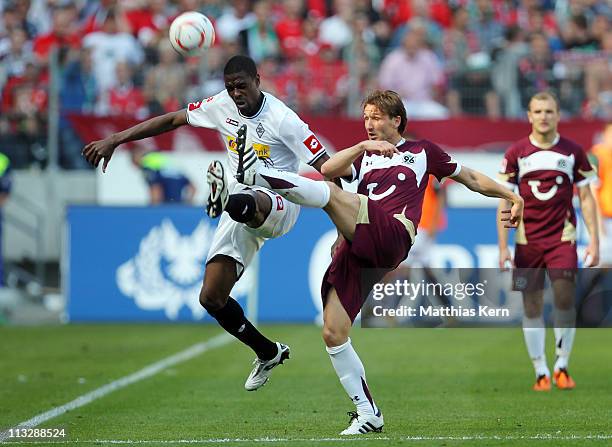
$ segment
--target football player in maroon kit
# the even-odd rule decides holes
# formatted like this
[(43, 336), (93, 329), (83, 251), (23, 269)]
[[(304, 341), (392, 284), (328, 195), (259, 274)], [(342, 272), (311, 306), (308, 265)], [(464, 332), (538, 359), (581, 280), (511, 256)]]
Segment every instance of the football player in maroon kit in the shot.
[[(375, 283), (405, 259), (413, 242), (421, 215), (422, 202), (430, 174), (440, 180), (449, 177), (484, 195), (502, 198), (514, 203), (502, 219), (509, 226), (516, 226), (521, 219), (523, 200), (517, 195), (486, 176), (462, 166), (435, 144), (427, 140), (407, 141), (402, 137), (406, 124), (406, 113), (401, 98), (393, 91), (376, 91), (364, 100), (363, 117), (369, 140), (341, 151), (323, 164), (322, 173), (328, 178), (344, 178), (358, 181), (357, 194), (347, 192), (330, 182), (311, 180), (292, 173), (271, 169), (258, 162), (254, 151), (246, 141), (245, 131), (237, 141), (237, 148), (240, 158), (237, 180), (248, 185), (264, 185), (297, 204), (324, 209), (345, 239), (338, 247), (323, 280), (322, 295), (324, 306), (324, 320), (323, 337), (334, 368), (342, 384), (358, 411), (348, 413), (351, 417), (350, 426), (340, 434), (351, 435), (381, 430), (384, 423), (382, 413), (375, 403), (368, 388), (363, 364), (351, 344), (349, 335), (352, 324)], [(222, 189), (225, 182), (220, 180), (218, 187)]]
[[(533, 129), (529, 136), (514, 143), (506, 152), (499, 178), (509, 187), (517, 188), (525, 203), (524, 218), (516, 230), (513, 281), (514, 289), (522, 291), (524, 308), (523, 329), (528, 352), (535, 368), (536, 382), (532, 389), (539, 391), (550, 391), (551, 379), (545, 356), (545, 328), (542, 320), (544, 277), (545, 269), (551, 281), (555, 300), (554, 330), (556, 342), (556, 360), (553, 371), (553, 381), (559, 389), (571, 389), (576, 386), (568, 371), (568, 363), (575, 335), (575, 286), (574, 277), (577, 266), (576, 237), (576, 217), (572, 203), (574, 184), (578, 190), (582, 212), (591, 239), (585, 253), (585, 265), (597, 265), (599, 257), (596, 203), (589, 184), (596, 179), (596, 173), (591, 166), (583, 149), (575, 143), (561, 136), (557, 131), (560, 115), (558, 102), (555, 96), (547, 92), (540, 92), (530, 99), (527, 114)], [(498, 224), (500, 267), (504, 268), (513, 261), (508, 246), (508, 232), (503, 226)], [(500, 214), (507, 208), (508, 204), (502, 201), (499, 206)]]

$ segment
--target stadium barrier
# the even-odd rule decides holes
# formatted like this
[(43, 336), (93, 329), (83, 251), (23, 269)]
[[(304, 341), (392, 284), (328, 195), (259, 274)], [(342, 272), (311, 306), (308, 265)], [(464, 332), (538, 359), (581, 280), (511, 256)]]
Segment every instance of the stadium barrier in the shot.
[[(198, 301), (205, 260), (216, 225), (199, 208), (183, 206), (130, 207), (71, 206), (68, 210), (63, 279), (69, 302), (68, 311), (70, 321), (198, 321), (208, 318)], [(231, 295), (253, 311), (257, 310), (259, 322), (321, 322), (320, 284), (330, 260), (330, 248), (336, 236), (336, 231), (325, 214), (318, 210), (303, 208), (295, 228), (283, 237), (268, 241), (260, 253), (257, 268), (247, 270)], [(497, 266), (495, 209), (449, 208), (448, 213), (448, 228), (439, 234), (438, 243), (432, 252), (432, 266), (440, 268), (493, 268)], [(520, 321), (520, 309), (515, 309), (507, 322)], [(104, 231), (99, 233), (100, 222), (104, 222)]]

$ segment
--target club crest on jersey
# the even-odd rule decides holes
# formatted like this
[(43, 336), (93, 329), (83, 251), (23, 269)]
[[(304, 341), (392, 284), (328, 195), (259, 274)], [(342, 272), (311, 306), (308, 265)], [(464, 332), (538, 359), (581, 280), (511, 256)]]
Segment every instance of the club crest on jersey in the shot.
[(265, 131), (264, 127), (263, 126), (260, 121), (256, 129), (257, 136), (258, 134), (259, 138), (261, 138)]
[(228, 117), (227, 119), (226, 117), (226, 123), (237, 127), (238, 125), (239, 127), (239, 122)]

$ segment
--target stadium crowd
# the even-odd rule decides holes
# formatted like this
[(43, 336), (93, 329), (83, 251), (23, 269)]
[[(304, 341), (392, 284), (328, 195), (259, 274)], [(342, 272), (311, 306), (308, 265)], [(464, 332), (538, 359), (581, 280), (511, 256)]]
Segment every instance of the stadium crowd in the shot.
[[(563, 116), (612, 119), (612, 6), (605, 0), (449, 0), (115, 0), (5, 0), (0, 3), (0, 152), (8, 153), (16, 167), (45, 161), (46, 127), (52, 48), (58, 48), (61, 165), (66, 168), (87, 167), (79, 155), (82, 145), (66, 118), (67, 113), (93, 113), (99, 115), (126, 115), (140, 119), (182, 107), (188, 102), (212, 95), (223, 88), (222, 66), (230, 55), (241, 52), (249, 54), (259, 65), (263, 89), (276, 95), (301, 114), (350, 113), (352, 103), (374, 87), (396, 90), (402, 97), (412, 118), (432, 119), (468, 115), (521, 118), (529, 97), (538, 90), (550, 89), (560, 97)], [(183, 58), (172, 49), (166, 35), (173, 17), (188, 10), (198, 10), (214, 20), (217, 44), (202, 57)]]

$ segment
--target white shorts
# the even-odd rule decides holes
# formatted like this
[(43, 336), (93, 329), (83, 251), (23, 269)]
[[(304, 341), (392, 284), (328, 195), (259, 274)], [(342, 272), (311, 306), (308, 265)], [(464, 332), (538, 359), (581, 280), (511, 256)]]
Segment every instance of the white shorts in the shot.
[(406, 267), (429, 267), (431, 263), (431, 259), (432, 249), (436, 243), (426, 230), (422, 230), (417, 233), (415, 240), (409, 251), (407, 258), (400, 264)]
[(602, 217), (602, 224), (604, 231), (600, 236), (600, 247), (599, 251), (600, 257), (600, 265), (612, 265), (612, 217)]
[[(223, 213), (218, 224), (207, 258), (206, 263), (218, 255), (225, 255), (237, 261), (237, 273), (238, 279), (250, 263), (253, 257), (267, 239), (280, 237), (289, 231), (294, 225), (297, 220), (301, 207), (289, 201), (272, 191), (259, 187), (251, 187), (247, 189), (264, 192), (272, 199), (272, 205), (270, 213), (262, 225), (257, 228), (252, 228), (244, 224), (232, 220), (228, 213)], [(230, 193), (236, 193), (246, 188), (242, 185), (235, 183), (230, 188)]]

